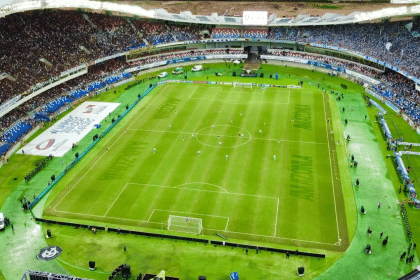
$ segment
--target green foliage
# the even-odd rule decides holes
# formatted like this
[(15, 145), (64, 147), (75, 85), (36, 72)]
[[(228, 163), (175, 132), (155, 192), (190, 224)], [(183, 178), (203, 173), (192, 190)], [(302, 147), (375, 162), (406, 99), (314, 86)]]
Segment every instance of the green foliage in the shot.
[(325, 4), (323, 5), (315, 5), (316, 8), (323, 9), (342, 9), (342, 6), (329, 5)]

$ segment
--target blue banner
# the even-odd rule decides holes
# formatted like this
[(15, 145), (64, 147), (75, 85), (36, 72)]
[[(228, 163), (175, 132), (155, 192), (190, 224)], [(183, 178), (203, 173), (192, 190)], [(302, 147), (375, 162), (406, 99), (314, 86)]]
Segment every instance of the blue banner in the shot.
[(375, 100), (370, 99), (370, 102), (376, 107), (384, 114), (385, 114), (387, 113), (385, 109), (382, 108), (379, 104), (374, 101)]
[(392, 135), (386, 122), (382, 117), (381, 122), (382, 126), (386, 136), (389, 139), (393, 139)]

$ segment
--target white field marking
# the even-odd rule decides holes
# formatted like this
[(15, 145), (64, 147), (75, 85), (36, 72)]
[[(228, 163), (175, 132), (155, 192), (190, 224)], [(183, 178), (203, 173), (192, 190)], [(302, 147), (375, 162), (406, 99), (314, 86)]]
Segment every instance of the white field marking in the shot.
[[(328, 128), (327, 116), (326, 115), (325, 95), (324, 93), (323, 98), (325, 123), (326, 127), (326, 131), (328, 147), (328, 151), (330, 163), (330, 168), (332, 185), (333, 189), (334, 204), (335, 210), (336, 222), (337, 228), (338, 240), (340, 240), (339, 226), (338, 221), (338, 217), (337, 210), (335, 193), (334, 180), (332, 168), (332, 162), (330, 152), (331, 154), (330, 147), (328, 137), (329, 137)], [(331, 120), (330, 120), (331, 122), (333, 121)]]
[[(100, 160), (107, 152), (109, 150), (106, 150), (99, 158), (86, 172), (76, 183), (63, 197), (53, 208), (53, 209), (57, 209), (56, 208), (67, 196), (79, 183), (90, 171), (90, 170), (94, 168), (95, 166)], [(113, 148), (111, 147), (125, 134), (121, 133), (119, 137), (113, 142), (109, 148)]]
[(129, 184), (147, 186), (158, 187), (163, 188), (167, 188), (178, 189), (195, 191), (206, 192), (219, 193), (223, 193), (232, 195), (245, 196), (262, 198), (277, 199), (275, 200), (279, 199), (276, 197), (257, 195), (247, 194), (228, 192), (212, 191), (208, 190), (204, 190), (187, 188), (180, 188), (176, 186), (172, 187), (153, 184), (134, 183), (126, 183)]
[[(104, 217), (99, 215), (87, 214), (71, 212), (61, 211), (55, 211), (59, 213), (77, 215), (81, 216), (94, 217), (109, 219), (112, 219), (124, 221), (145, 222), (145, 223), (148, 221), (136, 219), (132, 219), (113, 217)], [(319, 244), (328, 245), (339, 246), (341, 246), (336, 243), (328, 243), (298, 239), (287, 238), (281, 237), (274, 237), (277, 239), (287, 240), (299, 242), (303, 242)], [(225, 230), (225, 232), (230, 233), (247, 235), (259, 237), (268, 237), (273, 238), (273, 236), (255, 234), (238, 232)], [(159, 222), (149, 222), (147, 223), (153, 224), (157, 224), (161, 225), (163, 223)], [(210, 230), (220, 230), (218, 229), (204, 228), (203, 226), (203, 229)]]
[(214, 98), (191, 98), (189, 99), (207, 100), (212, 100), (219, 101), (231, 104), (263, 104), (267, 103), (277, 105), (282, 105), (280, 104), (286, 105), (290, 103), (275, 102), (261, 101), (253, 101), (235, 100), (226, 99)]
[(149, 222), (151, 218), (154, 213), (154, 211), (157, 209), (153, 209), (153, 210), (150, 215), (148, 219), (147, 218), (147, 222)]
[[(61, 262), (66, 264), (72, 267), (76, 268), (80, 270), (89, 271), (90, 271), (91, 273), (92, 271), (93, 270), (83, 268), (69, 263), (65, 261), (58, 257), (56, 259)], [(100, 270), (96, 270), (94, 271), (93, 272), (95, 273), (107, 274), (107, 275), (111, 274), (109, 272), (99, 271)]]
[[(145, 222), (147, 222), (148, 221), (136, 219), (121, 218), (117, 217), (112, 217), (108, 216), (106, 217), (99, 215), (89, 214), (72, 212), (62, 211), (55, 211), (58, 213), (70, 214), (84, 216), (101, 218), (110, 219), (120, 220), (125, 221)], [(148, 222), (150, 223), (156, 224), (160, 224), (162, 223), (154, 222)]]
[(196, 90), (200, 87), (197, 85), (196, 87), (191, 93), (189, 97), (191, 99)]
[(210, 185), (218, 188), (222, 190), (227, 193), (229, 192), (225, 189), (217, 185), (209, 183), (199, 182), (188, 182), (190, 183), (186, 183), (175, 186), (176, 187), (187, 185), (192, 184), (199, 184)]
[[(190, 96), (190, 99), (207, 100), (215, 100), (231, 104), (266, 104), (283, 105), (281, 104), (286, 105), (290, 104), (291, 93), (289, 89), (288, 92), (288, 98), (287, 102), (280, 102), (260, 101), (245, 101), (241, 99), (230, 99), (210, 98), (194, 98)], [(259, 93), (244, 91), (235, 91), (232, 93), (237, 94), (257, 94), (259, 95), (264, 93)], [(219, 88), (222, 89), (222, 87)]]
[(224, 189), (220, 187), (219, 188), (223, 190), (224, 190), (224, 192), (218, 191), (204, 190), (196, 189), (186, 188), (182, 188), (175, 186), (174, 187), (166, 186), (151, 184), (133, 183), (127, 183), (129, 184), (145, 186), (157, 187), (166, 188), (178, 189), (185, 190), (192, 190), (204, 192), (218, 193), (222, 193), (231, 194)]
[(225, 228), (225, 230), (224, 230), (226, 233), (229, 223), (229, 217), (226, 218), (228, 218), (227, 221)]
[[(148, 104), (141, 109), (143, 109), (141, 113), (138, 116), (131, 120), (131, 124), (128, 126), (128, 130), (130, 130), (130, 127), (137, 122), (137, 121), (142, 115), (145, 111), (147, 111), (146, 109), (150, 107), (151, 103), (153, 103), (156, 99), (157, 98), (153, 98), (152, 100), (147, 102)], [(159, 95), (163, 93), (167, 88), (168, 87), (163, 87), (163, 88), (159, 93)]]
[(227, 221), (225, 228), (225, 232), (226, 231), (228, 223), (229, 223), (229, 217), (225, 216), (212, 215), (208, 214), (204, 214), (188, 212), (178, 211), (169, 210), (161, 209), (153, 209), (153, 210), (149, 217), (147, 221), (149, 222), (155, 211), (170, 212), (182, 214), (192, 215), (199, 216), (204, 216), (220, 218), (226, 219)]
[[(64, 199), (79, 183), (90, 171), (90, 170), (96, 166), (96, 165), (108, 151), (107, 149), (98, 159), (86, 172), (76, 183), (65, 195), (53, 208), (55, 211), (56, 209), (56, 208)], [(153, 100), (149, 102), (148, 103), (144, 108), (144, 109), (135, 120), (141, 116), (155, 99), (151, 99)], [(109, 146), (109, 149), (111, 149), (114, 145), (124, 134), (125, 133), (121, 133), (119, 137)], [(128, 126), (131, 127), (131, 126), (132, 125)], [(133, 122), (134, 124), (134, 119)]]
[(275, 224), (274, 237), (276, 237), (277, 227), (278, 219), (279, 203), (279, 197), (277, 200), (277, 204), (276, 219)]
[[(199, 135), (215, 136), (219, 136), (221, 135), (209, 134), (200, 134), (200, 130), (201, 131), (208, 128), (213, 128), (211, 127), (205, 127), (196, 132), (196, 136), (195, 138), (200, 144), (211, 147), (221, 148), (225, 148), (238, 147), (247, 144), (252, 138), (251, 134), (248, 130), (241, 128), (237, 126), (231, 125), (215, 125), (215, 127), (226, 126), (235, 127), (239, 129), (239, 130), (243, 130), (248, 133), (249, 137), (243, 137), (249, 141), (246, 141), (246, 142), (234, 145), (226, 146), (211, 145), (204, 143), (203, 142), (199, 140)], [(238, 136), (224, 136), (227, 137), (240, 137)]]
[[(127, 130), (143, 131), (148, 132), (169, 133), (180, 134), (191, 135), (192, 133), (197, 134), (194, 132), (180, 132), (165, 130), (156, 130), (136, 129), (129, 129)], [(328, 143), (316, 142), (303, 141), (291, 140), (283, 139), (279, 139), (279, 142), (289, 142), (296, 143), (311, 144), (324, 145), (328, 145)], [(211, 134), (204, 134), (200, 133), (200, 135), (210, 136), (231, 137), (238, 137), (240, 136), (232, 135)], [(251, 139), (256, 140), (254, 139), (260, 140), (273, 141), (277, 141), (277, 139), (273, 138), (265, 138), (253, 137), (249, 136), (250, 141)], [(247, 139), (249, 137), (244, 136), (244, 139)]]
[(128, 184), (127, 183), (115, 199), (114, 201), (103, 216), (105, 217), (113, 206), (123, 192), (126, 188)]
[[(283, 139), (279, 139), (279, 142), (289, 142), (296, 143), (311, 144), (322, 145), (326, 145), (329, 143), (315, 142), (305, 141), (289, 140)], [(252, 137), (254, 138), (252, 139), (262, 140), (273, 141), (277, 141), (277, 139), (265, 138)]]
[[(340, 246), (336, 244), (338, 243), (329, 243), (313, 241), (298, 239), (287, 238), (281, 237), (274, 237), (277, 239), (287, 240), (299, 242), (300, 242), (314, 243), (317, 244), (329, 245)], [(248, 233), (244, 233), (232, 231), (225, 231), (228, 233), (240, 234), (253, 236), (262, 237), (268, 237), (273, 238), (273, 236), (256, 234)]]

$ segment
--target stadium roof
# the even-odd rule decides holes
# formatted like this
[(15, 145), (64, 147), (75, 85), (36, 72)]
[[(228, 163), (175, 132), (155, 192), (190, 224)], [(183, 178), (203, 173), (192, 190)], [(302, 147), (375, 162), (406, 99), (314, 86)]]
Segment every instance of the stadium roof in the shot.
[(4, 7), (3, 6), (11, 3), (15, 0), (0, 0), (0, 7)]
[[(147, 10), (137, 5), (133, 5), (86, 0), (0, 0), (2, 5), (0, 9), (0, 18), (10, 14), (32, 10), (42, 9), (79, 8), (97, 10), (105, 10), (142, 17), (176, 22), (202, 24), (241, 26), (243, 25), (243, 18), (238, 16), (226, 16), (213, 13), (210, 15), (194, 15), (189, 11), (185, 11), (178, 14), (168, 12), (164, 9)], [(395, 17), (420, 15), (420, 5), (413, 5), (411, 6), (402, 6), (382, 9), (369, 12), (354, 12), (348, 15), (332, 13), (327, 13), (322, 16), (297, 15), (297, 17), (283, 18), (277, 18), (276, 14), (271, 14), (268, 18), (267, 26), (294, 26), (317, 25), (328, 25), (358, 23)]]

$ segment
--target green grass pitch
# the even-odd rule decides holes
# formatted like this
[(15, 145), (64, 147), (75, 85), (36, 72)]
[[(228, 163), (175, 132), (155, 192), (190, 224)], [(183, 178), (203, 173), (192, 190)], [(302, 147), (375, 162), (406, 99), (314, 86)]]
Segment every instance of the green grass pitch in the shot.
[(309, 246), (317, 244), (334, 245), (339, 241), (338, 211), (345, 211), (337, 208), (332, 169), (336, 155), (330, 152), (329, 107), (327, 98), (322, 91), (312, 87), (299, 89), (285, 88), (248, 88), (225, 85), (181, 84), (167, 84), (156, 88), (148, 97), (143, 107), (137, 107), (127, 116), (128, 122), (115, 128), (120, 130), (116, 136), (105, 138), (100, 151), (82, 169), (74, 168), (54, 190), (47, 203), (44, 215), (114, 224), (135, 226), (168, 232), (166, 228), (169, 215), (185, 216), (203, 219), (203, 234), (212, 235), (216, 233), (240, 239), (270, 241), (280, 243), (287, 240), (296, 240)]

